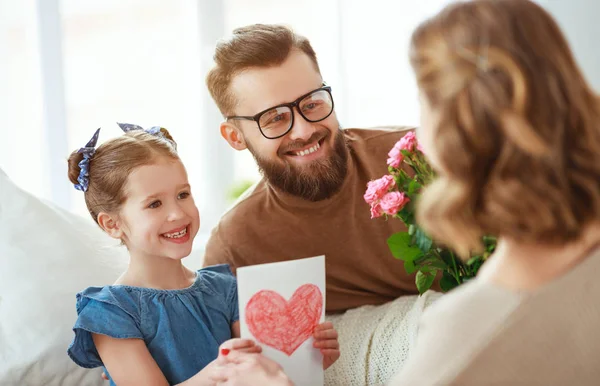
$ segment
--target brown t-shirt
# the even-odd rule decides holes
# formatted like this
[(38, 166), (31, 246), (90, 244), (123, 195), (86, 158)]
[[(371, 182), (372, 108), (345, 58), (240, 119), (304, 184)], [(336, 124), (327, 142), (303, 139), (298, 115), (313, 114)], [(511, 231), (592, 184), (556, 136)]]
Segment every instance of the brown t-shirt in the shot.
[(389, 385), (455, 386), (506, 385), (524, 386), (575, 385), (600, 385), (600, 337), (597, 332), (600, 325), (600, 308), (598, 304), (600, 297), (600, 247), (570, 271), (537, 290), (516, 292), (477, 278), (445, 295), (423, 313), (416, 344), (403, 368)]
[(389, 235), (406, 229), (399, 219), (371, 219), (369, 207), (363, 198), (368, 181), (381, 177), (387, 173), (387, 153), (409, 128), (401, 127), (390, 129), (343, 129), (349, 144), (350, 152), (348, 174), (339, 193), (329, 199), (317, 202), (310, 202), (277, 190), (262, 180), (227, 212), (213, 231), (206, 248), (204, 266), (222, 263), (230, 264), (232, 268), (265, 263), (285, 261), (321, 255), (325, 255), (326, 262), (327, 312), (338, 312), (364, 305), (378, 305), (395, 299), (400, 296), (417, 293), (413, 275), (406, 275), (402, 261), (396, 260), (389, 251), (386, 241)]

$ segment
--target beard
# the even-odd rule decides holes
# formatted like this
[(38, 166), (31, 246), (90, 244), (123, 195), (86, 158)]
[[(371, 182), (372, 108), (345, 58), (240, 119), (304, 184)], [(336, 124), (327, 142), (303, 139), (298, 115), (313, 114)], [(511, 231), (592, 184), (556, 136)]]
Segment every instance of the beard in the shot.
[[(349, 149), (342, 131), (338, 129), (335, 133), (333, 152), (328, 158), (314, 161), (306, 165), (300, 167), (291, 163), (282, 157), (278, 160), (274, 161), (263, 158), (248, 144), (247, 145), (257, 164), (261, 173), (269, 184), (289, 194), (314, 202), (324, 200), (329, 198), (339, 191), (347, 174)], [(329, 132), (322, 130), (313, 134), (307, 141), (295, 142), (289, 145), (287, 151), (301, 148), (309, 144), (327, 137)]]

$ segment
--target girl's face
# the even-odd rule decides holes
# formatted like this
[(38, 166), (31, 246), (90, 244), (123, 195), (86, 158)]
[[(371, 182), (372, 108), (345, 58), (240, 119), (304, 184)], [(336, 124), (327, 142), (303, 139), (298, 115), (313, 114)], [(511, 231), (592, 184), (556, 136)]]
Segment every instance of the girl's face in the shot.
[(118, 218), (118, 225), (122, 233), (121, 237), (124, 241), (132, 255), (148, 257), (159, 257), (177, 260), (187, 257), (192, 252), (192, 244), (200, 226), (199, 212), (194, 202), (186, 171), (180, 160), (162, 158), (153, 164), (139, 167), (129, 175), (125, 189), (126, 202), (122, 205)]

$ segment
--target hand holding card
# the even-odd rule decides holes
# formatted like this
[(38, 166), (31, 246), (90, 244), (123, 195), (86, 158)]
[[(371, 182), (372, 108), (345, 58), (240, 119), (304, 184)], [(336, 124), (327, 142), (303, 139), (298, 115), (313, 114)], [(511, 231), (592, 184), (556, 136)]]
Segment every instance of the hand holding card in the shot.
[[(337, 334), (332, 326), (320, 327), (324, 321), (325, 307), (325, 271), (324, 256), (318, 257), (238, 268), (237, 272), (241, 329), (242, 338), (253, 339), (263, 347), (263, 354), (281, 365), (285, 372), (296, 385), (316, 385), (323, 384), (323, 366), (332, 364), (339, 356), (339, 347), (337, 343)], [(329, 355), (329, 361), (325, 355)], [(318, 334), (327, 335), (322, 337)]]

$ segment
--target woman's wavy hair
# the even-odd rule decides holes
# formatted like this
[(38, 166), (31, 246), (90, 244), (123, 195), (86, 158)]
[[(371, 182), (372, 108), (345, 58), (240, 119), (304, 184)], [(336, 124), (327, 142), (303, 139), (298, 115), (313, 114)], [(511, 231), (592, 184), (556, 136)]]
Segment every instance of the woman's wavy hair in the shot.
[(432, 236), (457, 250), (463, 257), (480, 248), (482, 234), (492, 234), (523, 242), (562, 244), (577, 239), (588, 224), (600, 218), (600, 100), (584, 78), (558, 25), (544, 9), (529, 0), (477, 0), (449, 5), (438, 14), (420, 25), (412, 35), (410, 57), (420, 91), (427, 100), (436, 119), (431, 129), (434, 150), (441, 166), (440, 175), (424, 192), (418, 206), (418, 219)]

